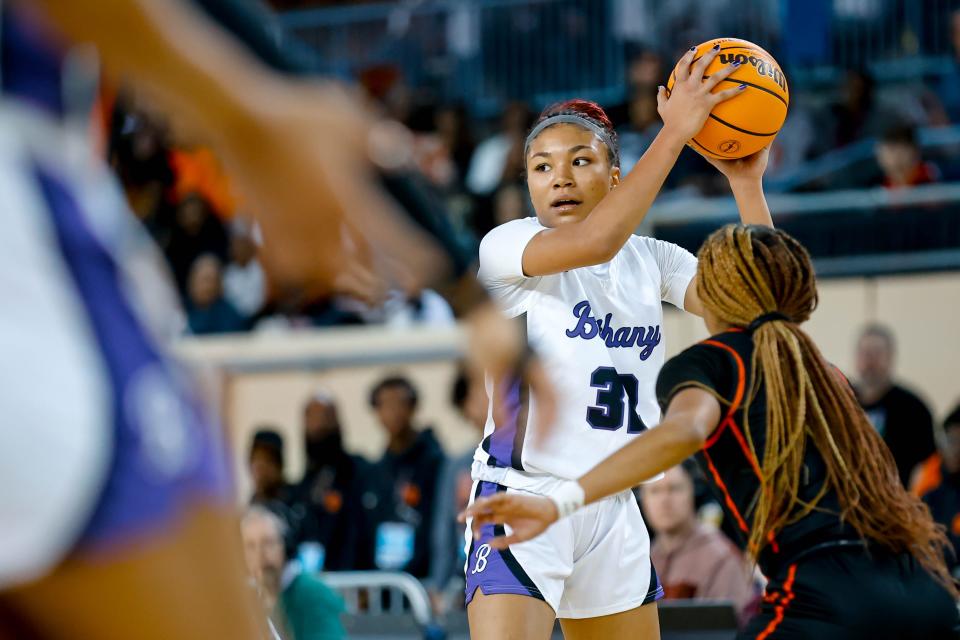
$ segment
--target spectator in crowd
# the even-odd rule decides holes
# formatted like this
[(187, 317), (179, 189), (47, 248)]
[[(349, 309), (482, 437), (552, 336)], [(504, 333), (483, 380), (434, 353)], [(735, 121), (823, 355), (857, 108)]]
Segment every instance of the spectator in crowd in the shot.
[(225, 299), (239, 312), (248, 319), (254, 317), (263, 307), (266, 291), (266, 281), (264, 271), (256, 256), (257, 249), (253, 234), (253, 229), (249, 221), (237, 218), (231, 223), (230, 260), (224, 272), (223, 282)]
[(626, 67), (625, 82), (625, 101), (610, 106), (607, 112), (618, 131), (630, 124), (631, 116), (631, 104), (636, 97), (646, 94), (653, 96), (654, 100), (654, 110), (656, 110), (655, 98), (658, 85), (664, 84), (670, 70), (665, 70), (662, 56), (653, 49), (643, 49), (631, 57)]
[(940, 77), (936, 85), (936, 94), (942, 106), (947, 120), (953, 124), (960, 124), (960, 9), (956, 9), (951, 15), (950, 25), (953, 53), (950, 71)]
[(294, 551), (307, 523), (305, 519), (307, 515), (305, 508), (297, 503), (294, 487), (286, 482), (284, 467), (284, 441), (282, 435), (274, 429), (263, 428), (255, 432), (251, 441), (248, 462), (253, 491), (250, 500), (250, 504), (258, 504), (270, 510), (282, 518), (287, 526), (286, 530), (290, 536), (285, 540), (288, 549)]
[(456, 174), (457, 188), (463, 190), (466, 177), (475, 147), (467, 111), (462, 104), (440, 106), (435, 115), (435, 128), (438, 135), (449, 152), (455, 166)]
[(452, 153), (452, 149), (437, 129), (437, 108), (432, 100), (423, 100), (414, 107), (406, 123), (413, 135), (413, 158), (417, 167), (433, 187), (443, 193), (449, 193), (458, 186), (457, 168)]
[(251, 442), (249, 454), (249, 468), (253, 491), (251, 498), (251, 503), (267, 504), (275, 501), (285, 504), (290, 504), (292, 500), (292, 487), (285, 481), (284, 466), (284, 442), (282, 436), (278, 431), (268, 428), (262, 428), (255, 432)]
[(381, 309), (383, 313), (383, 321), (385, 325), (396, 328), (416, 326), (431, 326), (438, 327), (451, 326), (455, 324), (455, 316), (447, 301), (438, 293), (430, 289), (426, 289), (413, 296), (408, 296), (398, 291), (391, 292)]
[(226, 257), (227, 237), (223, 224), (211, 211), (206, 201), (198, 194), (191, 194), (181, 201), (176, 210), (174, 225), (165, 250), (167, 258), (177, 283), (181, 290), (185, 290), (187, 280), (192, 266), (200, 255), (211, 253), (221, 260)]
[(297, 561), (287, 562), (284, 543), (286, 525), (280, 517), (262, 506), (254, 505), (249, 507), (241, 522), (241, 533), (247, 569), (255, 583), (265, 609), (273, 624), (284, 640), (337, 640), (346, 636), (340, 618), (344, 610), (343, 601), (313, 573), (302, 571)]
[(875, 94), (875, 82), (872, 76), (865, 71), (853, 69), (847, 71), (843, 83), (840, 88), (841, 98), (830, 107), (830, 114), (834, 129), (832, 148), (840, 147), (862, 139), (880, 135), (891, 123), (900, 119), (880, 105)]
[(527, 106), (521, 102), (511, 102), (504, 110), (499, 131), (479, 144), (472, 156), (466, 180), (467, 190), (476, 195), (489, 196), (504, 182), (517, 182), (523, 167), (523, 145), (532, 116)]
[(379, 108), (384, 109), (390, 119), (400, 122), (407, 123), (413, 110), (411, 89), (405, 83), (402, 70), (396, 64), (388, 63), (370, 65), (360, 70), (358, 74), (358, 80), (371, 101)]
[[(448, 599), (444, 596), (449, 593), (461, 593), (463, 584), (463, 568), (466, 558), (464, 550), (465, 526), (457, 522), (457, 515), (465, 509), (469, 501), (472, 489), (471, 467), (474, 455), (474, 446), (461, 455), (447, 460), (440, 475), (434, 518), (432, 538), (432, 561), (428, 585), (435, 612), (439, 615), (448, 609)], [(488, 410), (488, 398), (483, 386), (471, 383), (466, 369), (461, 364), (452, 389), (452, 403), (475, 431), (478, 440), (482, 437)], [(455, 578), (459, 578), (455, 590), (449, 589)], [(462, 605), (462, 596), (453, 601)]]
[(814, 154), (820, 132), (818, 131), (814, 113), (808, 107), (806, 97), (802, 94), (793, 94), (790, 99), (789, 116), (784, 123), (772, 144), (767, 171), (764, 177), (775, 177), (798, 167), (808, 160)]
[(922, 160), (920, 147), (917, 142), (914, 128), (906, 125), (897, 125), (886, 130), (875, 148), (876, 159), (883, 173), (883, 186), (890, 188), (910, 187), (939, 181), (940, 172), (934, 164)]
[(431, 536), (438, 475), (444, 461), (443, 452), (431, 429), (416, 430), (413, 424), (418, 402), (418, 392), (407, 378), (396, 376), (385, 378), (375, 385), (370, 394), (370, 404), (387, 435), (388, 441), (387, 448), (378, 465), (394, 509), (392, 522), (384, 523), (378, 535), (378, 567), (401, 569), (419, 578), (427, 578), (431, 564)]
[(623, 175), (627, 175), (646, 150), (663, 125), (658, 113), (657, 106), (656, 90), (644, 88), (633, 95), (627, 106), (628, 121), (626, 126), (620, 128), (617, 132), (621, 151), (621, 170)]
[(634, 56), (628, 65), (627, 74), (627, 79), (629, 90), (634, 96), (642, 92), (655, 92), (658, 85), (663, 83), (669, 72), (664, 67), (663, 57), (656, 51), (652, 49), (646, 49)]
[(954, 548), (954, 555), (947, 554), (947, 563), (956, 577), (960, 577), (960, 561), (957, 556), (960, 552), (960, 406), (958, 406), (945, 419), (943, 425), (944, 432), (940, 450), (940, 462), (936, 480), (922, 496), (936, 521), (944, 526)]
[(117, 98), (111, 120), (109, 148), (110, 164), (117, 173), (132, 211), (163, 247), (167, 239), (169, 221), (166, 209), (165, 193), (174, 181), (174, 175), (168, 160), (168, 151), (166, 141), (166, 130), (155, 117), (151, 118), (135, 107), (132, 96), (122, 92)]
[(234, 189), (218, 157), (210, 148), (203, 146), (173, 148), (169, 154), (169, 161), (175, 176), (175, 182), (172, 189), (174, 197), (179, 201), (193, 194), (200, 196), (218, 218), (228, 220), (234, 216), (238, 204)]
[(188, 286), (187, 315), (189, 329), (194, 334), (199, 335), (242, 331), (247, 328), (245, 320), (223, 296), (222, 285), (221, 264), (219, 258), (212, 254), (205, 254), (198, 257), (190, 269)]
[(665, 477), (657, 482), (641, 485), (641, 500), (644, 516), (655, 536), (651, 549), (651, 557), (667, 599), (702, 599), (731, 601), (741, 620), (745, 621), (748, 608), (755, 603), (757, 592), (744, 558), (730, 540), (718, 530), (700, 522), (695, 509), (694, 490), (695, 464), (691, 459), (665, 472)]
[(932, 415), (923, 401), (911, 391), (893, 382), (893, 370), (895, 351), (895, 342), (891, 331), (882, 325), (872, 324), (864, 328), (857, 343), (856, 354), (856, 365), (859, 378), (856, 388), (858, 399), (870, 421), (884, 439), (893, 455), (904, 486), (908, 486), (912, 471), (916, 465), (934, 453), (935, 447)]
[(527, 203), (528, 196), (525, 190), (517, 184), (503, 184), (496, 192), (494, 198), (494, 225), (498, 226), (512, 220), (524, 218), (530, 215), (528, 210)]
[(373, 569), (373, 538), (380, 501), (379, 495), (381, 488), (375, 481), (372, 466), (361, 457), (349, 454), (343, 447), (341, 426), (335, 399), (327, 390), (316, 391), (307, 401), (303, 410), (303, 429), (306, 463), (306, 470), (296, 489), (297, 501), (308, 513), (308, 524), (303, 533), (303, 539), (321, 544), (322, 559), (317, 563), (326, 571)]

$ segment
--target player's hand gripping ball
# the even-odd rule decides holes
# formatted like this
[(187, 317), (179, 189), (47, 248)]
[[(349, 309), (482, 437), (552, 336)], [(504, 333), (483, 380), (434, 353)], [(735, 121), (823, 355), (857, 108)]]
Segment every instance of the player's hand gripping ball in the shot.
[[(701, 131), (687, 143), (704, 155), (718, 159), (738, 159), (753, 154), (771, 143), (785, 121), (789, 103), (789, 92), (786, 78), (775, 59), (761, 47), (745, 40), (730, 38), (718, 38), (697, 45), (695, 59), (699, 58), (719, 44), (719, 53), (705, 70), (704, 78), (730, 64), (740, 62), (739, 68), (713, 88), (714, 93), (742, 84), (746, 85), (742, 93), (715, 106)], [(668, 97), (672, 89), (677, 75), (674, 67), (667, 84)]]

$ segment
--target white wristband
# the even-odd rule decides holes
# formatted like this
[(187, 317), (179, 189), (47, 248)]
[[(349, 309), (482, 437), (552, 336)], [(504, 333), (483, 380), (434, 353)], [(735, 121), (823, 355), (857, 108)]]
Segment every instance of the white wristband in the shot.
[(567, 480), (562, 483), (548, 496), (555, 504), (559, 515), (559, 520), (573, 513), (582, 507), (585, 501), (585, 494), (583, 489), (577, 481), (571, 480)]

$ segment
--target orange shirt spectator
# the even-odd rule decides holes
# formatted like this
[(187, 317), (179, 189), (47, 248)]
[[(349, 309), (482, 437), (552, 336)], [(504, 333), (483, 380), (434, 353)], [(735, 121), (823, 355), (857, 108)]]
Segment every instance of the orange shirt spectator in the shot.
[(211, 150), (205, 147), (196, 147), (189, 149), (175, 149), (170, 152), (169, 161), (175, 176), (173, 188), (175, 198), (178, 202), (191, 193), (199, 194), (209, 203), (215, 214), (226, 221), (232, 218), (238, 206), (238, 200), (231, 187), (229, 178), (224, 172), (221, 164)]

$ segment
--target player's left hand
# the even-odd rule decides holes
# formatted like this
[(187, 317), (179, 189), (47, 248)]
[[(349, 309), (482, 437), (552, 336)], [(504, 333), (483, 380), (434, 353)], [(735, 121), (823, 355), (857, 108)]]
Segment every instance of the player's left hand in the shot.
[[(726, 176), (729, 182), (744, 181), (752, 181), (761, 180), (769, 162), (770, 145), (755, 153), (740, 159), (730, 160), (720, 160), (701, 154), (708, 162)], [(701, 153), (692, 144), (691, 148)]]
[(472, 531), (475, 539), (479, 538), (481, 526), (492, 524), (504, 524), (512, 530), (508, 535), (496, 537), (489, 542), (492, 548), (502, 550), (513, 544), (529, 540), (543, 533), (558, 517), (557, 508), (553, 501), (544, 497), (500, 493), (493, 496), (478, 499), (457, 517), (460, 522), (466, 522), (467, 518), (472, 518)]

